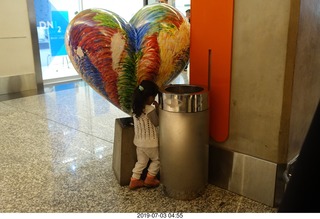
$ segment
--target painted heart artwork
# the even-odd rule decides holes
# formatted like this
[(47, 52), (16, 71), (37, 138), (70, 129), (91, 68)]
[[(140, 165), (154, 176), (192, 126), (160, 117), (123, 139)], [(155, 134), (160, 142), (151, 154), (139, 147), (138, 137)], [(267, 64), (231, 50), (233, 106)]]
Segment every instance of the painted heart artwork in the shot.
[(190, 24), (181, 12), (167, 4), (153, 4), (141, 8), (128, 22), (115, 13), (104, 9), (88, 9), (81, 12), (72, 19), (67, 28), (65, 42), (68, 55), (74, 67), (83, 80), (91, 86), (96, 91), (121, 110), (131, 115), (132, 94), (135, 88), (142, 80), (152, 80), (160, 87), (169, 83), (183, 70), (189, 59), (190, 33)]

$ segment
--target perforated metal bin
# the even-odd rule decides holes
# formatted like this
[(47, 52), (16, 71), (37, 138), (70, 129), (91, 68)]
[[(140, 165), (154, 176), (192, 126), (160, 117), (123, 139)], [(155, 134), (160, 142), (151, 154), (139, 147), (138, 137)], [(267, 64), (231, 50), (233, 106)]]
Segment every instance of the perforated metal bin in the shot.
[(209, 115), (208, 90), (204, 87), (193, 85), (169, 85), (162, 88), (159, 97), (159, 139), (160, 145), (161, 177), (161, 182), (163, 186), (165, 194), (173, 198), (183, 200), (191, 200), (203, 194), (208, 181), (208, 158), (209, 126)]

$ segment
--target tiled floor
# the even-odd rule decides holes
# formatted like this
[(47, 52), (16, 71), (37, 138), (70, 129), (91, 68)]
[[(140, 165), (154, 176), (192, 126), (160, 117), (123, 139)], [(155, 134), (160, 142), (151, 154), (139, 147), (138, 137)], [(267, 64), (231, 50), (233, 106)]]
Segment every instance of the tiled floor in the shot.
[[(143, 188), (136, 191), (131, 191), (125, 186), (119, 186), (112, 169), (112, 157), (115, 119), (128, 116), (104, 99), (83, 82), (47, 87), (45, 94), (31, 96), (8, 100), (0, 102), (0, 212), (48, 212), (52, 213), (65, 212), (175, 212), (273, 212), (277, 210), (209, 184), (203, 196), (190, 201), (175, 200), (164, 195), (162, 186), (155, 189), (147, 189)], [(183, 73), (176, 79), (175, 83), (186, 83), (187, 73)]]

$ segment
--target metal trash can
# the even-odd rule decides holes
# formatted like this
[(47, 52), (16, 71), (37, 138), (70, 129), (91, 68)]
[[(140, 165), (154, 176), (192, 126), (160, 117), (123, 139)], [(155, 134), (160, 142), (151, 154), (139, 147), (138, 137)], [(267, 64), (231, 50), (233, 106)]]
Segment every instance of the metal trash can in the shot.
[(209, 121), (209, 115), (208, 92), (206, 88), (194, 85), (182, 85), (169, 85), (162, 88), (159, 97), (159, 130), (161, 182), (163, 185), (164, 193), (170, 197), (182, 200), (191, 200), (203, 194), (208, 181)]

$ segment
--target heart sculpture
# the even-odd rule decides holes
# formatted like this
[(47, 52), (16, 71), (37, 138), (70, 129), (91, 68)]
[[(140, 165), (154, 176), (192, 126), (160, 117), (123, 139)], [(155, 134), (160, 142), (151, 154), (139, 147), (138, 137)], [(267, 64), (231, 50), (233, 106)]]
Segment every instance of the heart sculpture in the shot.
[(142, 8), (133, 16), (129, 23), (118, 15), (110, 11), (102, 9), (88, 9), (81, 12), (72, 19), (67, 28), (65, 42), (68, 55), (72, 63), (76, 70), (85, 82), (89, 84), (93, 89), (125, 113), (131, 114), (132, 95), (135, 88), (142, 80), (152, 80), (160, 87), (169, 83), (183, 70), (189, 59), (190, 33), (190, 25), (186, 18), (177, 10), (172, 6), (165, 4), (153, 4)]

